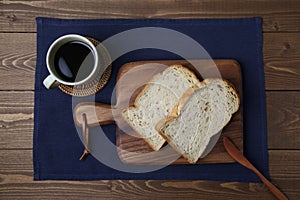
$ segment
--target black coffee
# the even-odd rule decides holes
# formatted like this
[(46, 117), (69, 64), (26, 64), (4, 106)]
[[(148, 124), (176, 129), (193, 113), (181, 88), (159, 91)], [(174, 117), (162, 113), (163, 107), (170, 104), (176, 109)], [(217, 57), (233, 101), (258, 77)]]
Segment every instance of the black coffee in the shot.
[(95, 62), (95, 59), (91, 48), (86, 44), (82, 42), (74, 41), (75, 42), (70, 42), (65, 44), (59, 48), (59, 49), (56, 53), (54, 60), (55, 69), (59, 77), (60, 76), (64, 81), (71, 82), (77, 82), (82, 80), (86, 78), (90, 75), (93, 70)]

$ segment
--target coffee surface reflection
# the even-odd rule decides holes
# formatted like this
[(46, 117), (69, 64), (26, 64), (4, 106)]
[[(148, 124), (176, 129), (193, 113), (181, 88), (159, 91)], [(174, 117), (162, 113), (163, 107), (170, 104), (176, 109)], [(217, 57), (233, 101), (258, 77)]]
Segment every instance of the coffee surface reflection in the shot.
[(93, 70), (95, 64), (95, 60), (92, 49), (88, 45), (83, 42), (77, 41), (72, 41), (74, 42), (69, 42), (61, 46), (56, 53), (54, 59), (54, 63), (57, 74), (62, 79), (66, 81), (71, 82), (79, 81), (83, 80), (89, 76)]

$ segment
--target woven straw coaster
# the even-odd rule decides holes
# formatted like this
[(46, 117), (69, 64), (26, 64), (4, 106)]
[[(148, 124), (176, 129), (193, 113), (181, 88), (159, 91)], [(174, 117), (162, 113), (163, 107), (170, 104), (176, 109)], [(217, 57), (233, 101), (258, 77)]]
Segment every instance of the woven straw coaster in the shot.
[(109, 65), (103, 74), (104, 75), (99, 74), (98, 78), (96, 78), (90, 82), (75, 86), (72, 86), (61, 84), (58, 86), (60, 90), (69, 95), (80, 97), (83, 97), (92, 95), (96, 93), (104, 87), (107, 83), (108, 82), (112, 72), (112, 65)]

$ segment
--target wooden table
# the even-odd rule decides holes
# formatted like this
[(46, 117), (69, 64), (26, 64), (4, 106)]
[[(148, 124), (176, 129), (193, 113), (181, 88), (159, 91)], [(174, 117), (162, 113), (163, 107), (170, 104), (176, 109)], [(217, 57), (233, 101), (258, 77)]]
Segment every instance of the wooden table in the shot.
[(117, 180), (109, 181), (33, 181), (32, 150), (34, 91), (34, 80), (36, 53), (36, 35), (35, 16), (66, 18), (220, 18), (263, 16), (263, 44), (267, 106), (268, 141), (270, 172), (272, 182), (278, 185), (287, 195), (291, 199), (300, 199), (300, 0), (245, 0), (241, 1), (233, 0), (215, 0), (191, 1), (175, 0), (171, 1), (163, 0), (130, 1), (108, 0), (101, 2), (96, 0), (80, 1), (37, 0), (29, 1), (21, 0), (17, 1), (1, 0), (0, 5), (0, 166), (0, 199), (49, 199), (56, 198), (65, 199), (104, 198), (108, 199), (119, 198), (159, 198), (168, 199), (173, 198), (190, 199), (194, 198), (205, 199), (275, 199), (263, 184), (253, 183), (222, 182), (202, 181), (174, 181), (168, 180), (154, 181), (150, 180), (130, 181)]

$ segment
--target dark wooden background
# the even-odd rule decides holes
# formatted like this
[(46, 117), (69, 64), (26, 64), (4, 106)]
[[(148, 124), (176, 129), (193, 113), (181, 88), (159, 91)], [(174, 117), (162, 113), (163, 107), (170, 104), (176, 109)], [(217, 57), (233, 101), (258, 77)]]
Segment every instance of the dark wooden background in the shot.
[(101, 198), (112, 199), (126, 198), (131, 199), (136, 198), (147, 199), (151, 198), (168, 199), (172, 198), (189, 199), (275, 199), (263, 184), (253, 183), (222, 182), (202, 181), (169, 181), (136, 180), (126, 181), (121, 180), (111, 181), (33, 181), (32, 150), (34, 91), (34, 80), (36, 53), (36, 35), (35, 16), (66, 18), (222, 18), (263, 16), (263, 45), (267, 102), (268, 148), (271, 180), (281, 188), (290, 199), (300, 199), (300, 33), (300, 0), (205, 0), (201, 1), (193, 0), (147, 0), (143, 1), (113, 0), (98, 1), (94, 0), (69, 0), (65, 1), (51, 0), (34, 0), (30, 1), (18, 0), (0, 0), (0, 199), (50, 199), (54, 198), (67, 199)]

